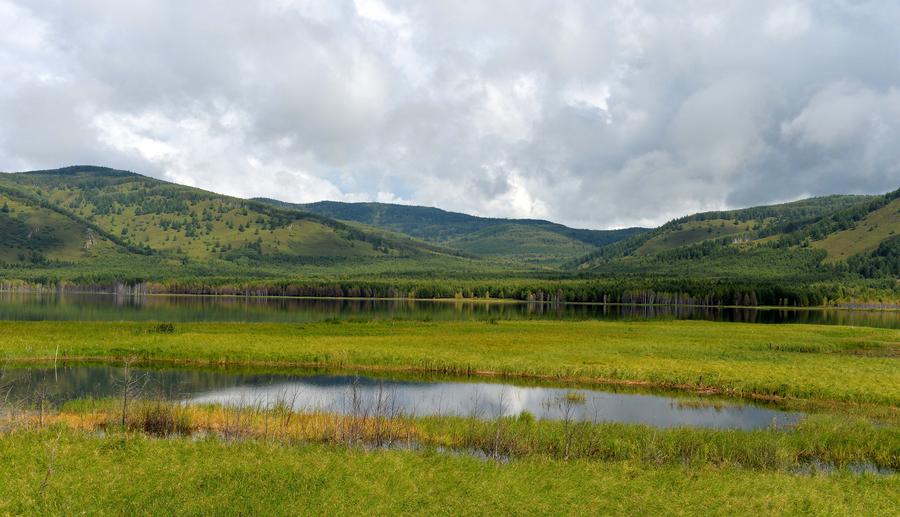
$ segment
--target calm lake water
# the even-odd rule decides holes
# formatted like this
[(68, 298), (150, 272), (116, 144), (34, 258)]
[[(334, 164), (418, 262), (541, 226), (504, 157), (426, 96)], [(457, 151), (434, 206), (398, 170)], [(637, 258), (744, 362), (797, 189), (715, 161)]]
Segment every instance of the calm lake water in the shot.
[(802, 310), (673, 306), (641, 306), (592, 304), (490, 303), (471, 301), (444, 301), (265, 298), (199, 296), (147, 296), (137, 297), (91, 294), (35, 294), (0, 292), (0, 320), (81, 320), (198, 322), (203, 321), (307, 322), (335, 319), (363, 318), (368, 319), (423, 319), (446, 320), (489, 319), (592, 319), (615, 320), (650, 319), (686, 319), (737, 322), (770, 323), (808, 323), (900, 328), (900, 311), (821, 309)]
[[(639, 423), (662, 428), (684, 426), (724, 429), (757, 429), (796, 423), (804, 415), (735, 401), (725, 402), (707, 398), (682, 398), (664, 395), (501, 383), (471, 382), (434, 378), (412, 380), (314, 372), (304, 375), (238, 373), (226, 371), (175, 369), (158, 370), (135, 369), (129, 374), (139, 387), (138, 396), (198, 403), (268, 407), (281, 403), (300, 411), (324, 411), (345, 414), (377, 413), (376, 407), (382, 408), (380, 414), (425, 416), (434, 415), (472, 416), (486, 419), (518, 415), (526, 411), (540, 419), (605, 422)], [(98, 365), (77, 365), (57, 368), (8, 368), (0, 376), (0, 399), (34, 405), (38, 396), (57, 406), (68, 400), (90, 397), (120, 397), (126, 372), (121, 368)]]

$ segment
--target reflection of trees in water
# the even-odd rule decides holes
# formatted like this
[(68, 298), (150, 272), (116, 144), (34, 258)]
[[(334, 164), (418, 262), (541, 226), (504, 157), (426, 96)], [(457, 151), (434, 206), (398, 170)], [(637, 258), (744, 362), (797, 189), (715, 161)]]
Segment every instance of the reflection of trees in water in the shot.
[[(38, 403), (39, 398), (56, 407), (68, 400), (88, 398), (101, 398), (118, 397), (121, 393), (121, 384), (125, 374), (124, 367), (100, 366), (73, 366), (56, 368), (17, 368), (0, 371), (0, 399), (19, 406), (31, 407)], [(198, 370), (150, 370), (133, 368), (129, 375), (133, 396), (140, 398), (152, 398), (179, 399), (196, 392), (216, 390), (239, 385), (265, 385), (283, 377), (265, 374), (255, 375), (227, 374)]]
[(189, 296), (132, 296), (55, 293), (36, 294), (0, 292), (0, 320), (119, 320), (183, 322), (249, 321), (272, 322), (307, 322), (348, 319), (431, 319), (435, 320), (546, 319), (687, 319), (763, 323), (822, 323), (900, 328), (900, 313), (893, 311), (851, 310), (826, 309), (822, 310), (762, 309), (747, 307), (708, 307), (677, 305), (654, 305), (566, 304), (547, 302), (491, 303), (457, 300), (428, 301), (404, 299), (337, 299)]

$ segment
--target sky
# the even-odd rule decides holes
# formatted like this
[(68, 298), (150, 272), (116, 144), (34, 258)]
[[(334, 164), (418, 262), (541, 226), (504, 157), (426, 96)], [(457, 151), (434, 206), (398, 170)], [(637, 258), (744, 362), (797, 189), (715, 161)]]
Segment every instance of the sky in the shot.
[(78, 164), (105, 165), (239, 197), (265, 196), (298, 203), (324, 200), (396, 202), (432, 206), (486, 216), (544, 218), (574, 226), (598, 229), (657, 224), (688, 213), (765, 204), (836, 193), (881, 193), (900, 187), (900, 6), (896, 0), (598, 1), (210, 0), (0, 0), (0, 171), (18, 171)]

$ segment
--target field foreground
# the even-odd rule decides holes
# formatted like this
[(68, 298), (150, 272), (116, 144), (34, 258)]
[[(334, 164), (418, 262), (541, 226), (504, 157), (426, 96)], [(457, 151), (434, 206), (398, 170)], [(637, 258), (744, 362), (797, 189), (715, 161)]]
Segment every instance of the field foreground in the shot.
[(733, 396), (869, 404), (890, 408), (900, 407), (900, 330), (818, 325), (770, 325), (682, 321), (649, 322), (553, 321), (448, 322), (392, 321), (349, 321), (313, 324), (189, 323), (173, 325), (119, 322), (0, 322), (0, 359), (13, 362), (79, 360), (166, 362), (201, 365), (323, 366), (337, 368), (437, 372), (441, 373), (524, 376), (591, 383), (621, 383), (712, 392)]
[(290, 447), (258, 441), (227, 443), (215, 440), (159, 439), (125, 435), (100, 438), (72, 431), (49, 430), (11, 434), (0, 438), (0, 459), (11, 474), (0, 485), (0, 513), (21, 514), (208, 514), (213, 507), (226, 514), (521, 514), (760, 515), (779, 514), (888, 515), (896, 511), (900, 486), (897, 475), (884, 477), (852, 474), (806, 475), (707, 467), (651, 467), (629, 462), (558, 461), (540, 458), (517, 460), (502, 464), (475, 458), (426, 452), (376, 451), (316, 445)]
[[(42, 404), (0, 410), (0, 462), (8, 471), (0, 483), (0, 514), (312, 514), (538, 514), (741, 515), (754, 514), (891, 515), (900, 504), (900, 409), (900, 331), (841, 326), (741, 324), (686, 321), (648, 322), (546, 321), (441, 322), (381, 320), (295, 324), (76, 322), (0, 322), (0, 359), (10, 368), (84, 360), (112, 363), (288, 369), (310, 365), (353, 370), (425, 371), (462, 375), (505, 375), (588, 383), (620, 383), (764, 399), (817, 412), (793, 428), (742, 431), (540, 421), (526, 415), (485, 420), (439, 417), (419, 418), (290, 413), (279, 409), (186, 406), (153, 400), (132, 401), (126, 416), (121, 400), (76, 400), (52, 410)], [(857, 466), (869, 466), (865, 473), (852, 472)]]

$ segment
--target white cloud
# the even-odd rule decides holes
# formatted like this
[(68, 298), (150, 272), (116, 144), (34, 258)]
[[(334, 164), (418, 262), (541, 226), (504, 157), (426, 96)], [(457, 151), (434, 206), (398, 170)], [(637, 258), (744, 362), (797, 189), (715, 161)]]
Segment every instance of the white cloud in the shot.
[(804, 2), (795, 2), (785, 1), (776, 5), (771, 11), (765, 22), (765, 32), (770, 36), (780, 39), (790, 39), (801, 35), (809, 29), (811, 24), (809, 6)]
[(485, 2), (382, 0), (193, 0), (135, 0), (126, 3), (109, 0), (0, 0), (0, 170), (16, 170), (86, 163), (115, 166), (234, 195), (279, 197), (292, 202), (321, 199), (372, 200), (429, 205), (492, 216), (541, 217), (594, 228), (657, 223), (686, 212), (778, 201), (806, 194), (888, 191), (900, 184), (900, 118), (899, 5), (889, 0), (861, 2), (763, 0), (668, 2), (646, 0), (537, 2), (508, 0)]
[(882, 94), (860, 85), (839, 82), (827, 86), (815, 94), (799, 114), (793, 119), (782, 124), (783, 135), (802, 144), (829, 148), (860, 143), (859, 139), (877, 128), (900, 130), (900, 92), (895, 87)]

